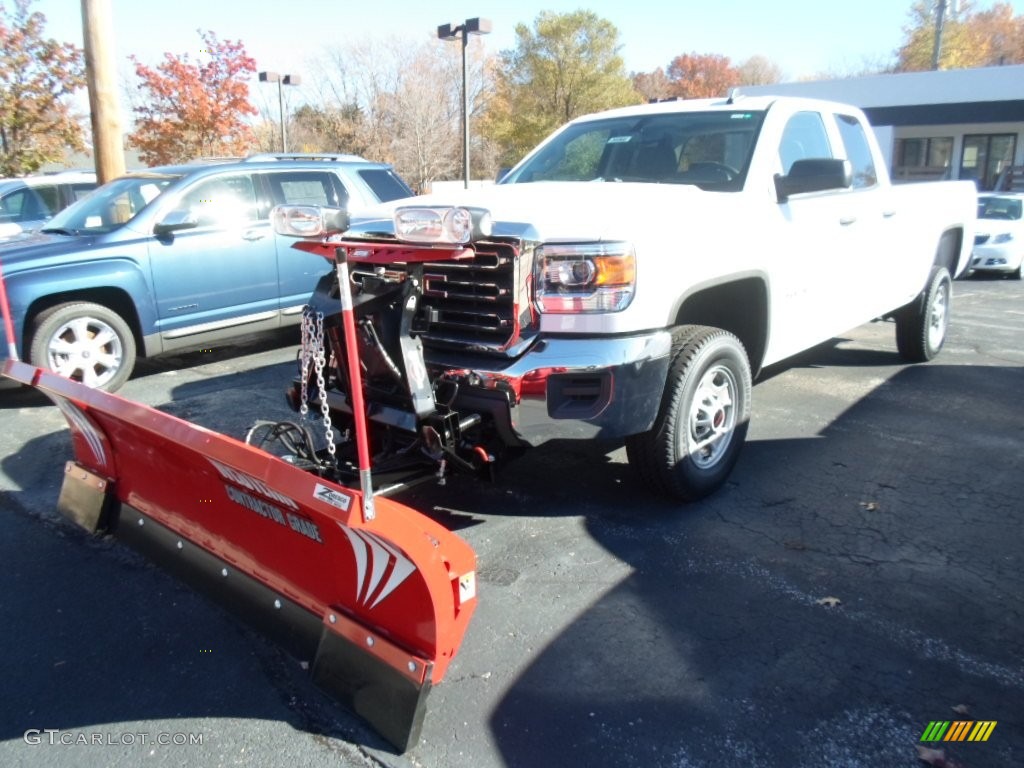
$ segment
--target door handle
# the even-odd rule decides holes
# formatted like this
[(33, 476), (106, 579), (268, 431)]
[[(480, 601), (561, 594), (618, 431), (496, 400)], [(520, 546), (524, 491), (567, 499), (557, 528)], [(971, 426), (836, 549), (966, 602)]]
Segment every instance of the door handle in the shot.
[(254, 241), (262, 239), (265, 237), (265, 233), (257, 231), (248, 231), (242, 234), (242, 239), (248, 241)]
[(839, 221), (840, 225), (845, 227), (854, 224), (858, 219), (854, 216), (850, 217), (841, 217)]

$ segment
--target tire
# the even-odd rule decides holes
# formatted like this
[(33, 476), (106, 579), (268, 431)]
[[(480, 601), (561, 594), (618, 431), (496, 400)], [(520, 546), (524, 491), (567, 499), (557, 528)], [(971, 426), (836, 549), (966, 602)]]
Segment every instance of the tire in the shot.
[(733, 334), (721, 329), (703, 326), (682, 326), (674, 332), (672, 358), (660, 409), (650, 431), (626, 438), (627, 457), (644, 484), (662, 494), (685, 501), (694, 501), (710, 494), (724, 484), (737, 460), (746, 436), (749, 422), (752, 380), (750, 365), (742, 343)]
[(926, 362), (932, 360), (942, 348), (947, 334), (952, 293), (952, 282), (947, 268), (937, 266), (932, 268), (926, 288), (919, 297), (896, 313), (896, 337), (898, 353), (909, 362)]
[(31, 364), (81, 382), (90, 387), (112, 392), (120, 388), (128, 379), (134, 367), (136, 354), (136, 345), (132, 331), (123, 318), (111, 309), (95, 303), (73, 302), (54, 306), (39, 314), (33, 321), (29, 357)]

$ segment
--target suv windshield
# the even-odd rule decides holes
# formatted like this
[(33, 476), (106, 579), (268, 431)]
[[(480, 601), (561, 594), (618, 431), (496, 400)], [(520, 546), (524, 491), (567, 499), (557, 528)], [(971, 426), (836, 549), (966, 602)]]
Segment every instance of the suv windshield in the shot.
[(120, 178), (100, 187), (92, 194), (74, 204), (52, 218), (42, 232), (59, 232), (75, 234), (108, 232), (129, 222), (150, 203), (165, 190), (167, 186), (181, 177), (173, 174), (141, 174)]
[(571, 125), (552, 139), (535, 155), (500, 183), (518, 183), (542, 181), (619, 181), (691, 184), (710, 190), (736, 191), (742, 188), (758, 132), (763, 121), (763, 113), (747, 111), (689, 112), (607, 118)]

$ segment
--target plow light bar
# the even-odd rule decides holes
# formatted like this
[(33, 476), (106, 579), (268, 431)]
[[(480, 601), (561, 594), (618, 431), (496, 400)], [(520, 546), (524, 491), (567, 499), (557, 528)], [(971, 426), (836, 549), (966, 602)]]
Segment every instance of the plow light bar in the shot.
[(279, 234), (296, 237), (311, 237), (347, 231), (349, 224), (349, 217), (346, 209), (311, 205), (278, 205), (271, 210), (271, 218), (275, 231)]
[(398, 239), (413, 243), (462, 245), (491, 235), (492, 219), (488, 210), (460, 207), (417, 207), (401, 207), (395, 211), (394, 220), (395, 234)]

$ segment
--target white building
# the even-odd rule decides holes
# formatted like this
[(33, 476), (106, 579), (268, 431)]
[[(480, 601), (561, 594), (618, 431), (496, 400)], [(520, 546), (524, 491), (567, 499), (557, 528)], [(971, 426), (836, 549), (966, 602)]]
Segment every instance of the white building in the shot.
[(1010, 166), (1024, 166), (1024, 65), (906, 73), (834, 80), (741, 87), (741, 93), (752, 95), (783, 95), (822, 98), (853, 104), (863, 109), (874, 127), (894, 180), (903, 181), (939, 178), (974, 179), (981, 189), (992, 189), (1003, 170)]

